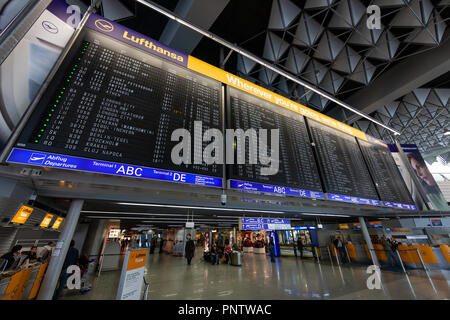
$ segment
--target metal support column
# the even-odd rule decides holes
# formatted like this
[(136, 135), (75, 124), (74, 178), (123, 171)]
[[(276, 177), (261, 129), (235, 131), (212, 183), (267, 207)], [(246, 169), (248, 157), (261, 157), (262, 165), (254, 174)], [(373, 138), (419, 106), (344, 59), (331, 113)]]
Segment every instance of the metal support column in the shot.
[(64, 262), (69, 246), (74, 234), (83, 205), (84, 200), (72, 200), (69, 210), (65, 219), (65, 222), (57, 243), (57, 248), (54, 249), (53, 254), (50, 261), (39, 293), (38, 300), (51, 300), (53, 296)]
[(364, 238), (368, 247), (369, 251), (373, 264), (379, 267), (380, 267), (380, 265), (376, 256), (377, 255), (373, 253), (374, 251), (373, 245), (371, 239), (366, 225), (365, 220), (363, 217), (359, 217), (360, 227), (361, 225), (361, 230), (363, 233)]

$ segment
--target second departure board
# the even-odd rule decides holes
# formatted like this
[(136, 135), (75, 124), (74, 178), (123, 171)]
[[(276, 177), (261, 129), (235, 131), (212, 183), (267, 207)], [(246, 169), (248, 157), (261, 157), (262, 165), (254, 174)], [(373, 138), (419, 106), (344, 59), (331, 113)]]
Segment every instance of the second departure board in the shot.
[[(92, 30), (85, 29), (71, 49), (46, 93), (39, 103), (18, 140), (16, 147), (65, 155), (185, 172), (215, 177), (223, 177), (223, 169), (221, 164), (192, 164), (174, 164), (171, 158), (172, 149), (180, 141), (171, 141), (172, 132), (176, 129), (188, 129), (191, 139), (191, 159), (196, 149), (203, 148), (208, 143), (201, 141), (202, 135), (194, 135), (194, 121), (201, 121), (203, 132), (210, 128), (222, 129), (221, 83), (200, 75)], [(200, 137), (200, 141), (194, 141), (194, 137)]]
[(362, 154), (357, 143), (356, 138), (332, 128), (308, 119), (308, 124), (310, 128), (312, 137), (317, 153), (320, 168), (324, 182), (325, 192), (340, 195), (358, 197), (378, 200), (379, 198), (366, 165)]
[[(245, 131), (249, 129), (267, 129), (269, 134), (271, 129), (279, 129), (279, 164), (278, 173), (271, 175), (261, 175), (261, 163), (250, 165), (247, 158), (246, 164), (235, 164), (228, 168), (229, 178), (260, 183), (268, 183), (276, 185), (298, 188), (314, 191), (322, 192), (322, 188), (306, 126), (303, 116), (270, 103), (233, 88), (228, 88), (228, 127), (234, 129), (241, 129)], [(266, 141), (270, 148), (270, 138)], [(246, 145), (246, 154), (250, 151)]]
[(363, 154), (376, 187), (382, 201), (386, 201), (407, 204), (413, 204), (412, 199), (389, 149), (375, 144), (360, 140), (358, 140)]

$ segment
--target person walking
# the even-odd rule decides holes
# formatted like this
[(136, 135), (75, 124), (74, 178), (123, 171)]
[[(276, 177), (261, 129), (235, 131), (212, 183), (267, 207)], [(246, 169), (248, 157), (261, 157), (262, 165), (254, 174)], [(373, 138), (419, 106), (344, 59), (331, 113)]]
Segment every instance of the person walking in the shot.
[(304, 245), (303, 240), (299, 237), (297, 240), (297, 247), (299, 251), (300, 255), (300, 258), (303, 259), (303, 253)]
[(394, 267), (397, 265), (397, 261), (393, 252), (392, 251), (391, 243), (387, 238), (387, 237), (383, 235), (380, 241), (387, 256), (392, 267)]
[(275, 257), (274, 259), (275, 253), (275, 248), (274, 243), (272, 238), (270, 238), (269, 245), (268, 247), (270, 256), (271, 262), (275, 262)]
[(160, 254), (163, 253), (164, 241), (165, 240), (161, 238), (160, 240), (160, 244), (159, 251)]
[(218, 264), (219, 264), (219, 255), (218, 248), (216, 244), (213, 244), (213, 245), (210, 252), (211, 254), (211, 262), (213, 265)]
[(344, 263), (347, 261), (347, 260), (344, 247), (344, 242), (342, 241), (340, 236), (336, 236), (336, 238), (333, 243), (334, 243), (334, 245), (338, 251), (341, 258), (341, 262)]
[(231, 258), (232, 250), (228, 242), (225, 246), (224, 251), (224, 255), (226, 259), (225, 263), (227, 264), (231, 263)]
[(187, 260), (188, 265), (192, 264), (191, 263), (192, 258), (194, 257), (195, 249), (195, 244), (193, 240), (191, 238), (191, 234), (188, 234), (187, 237), (187, 241), (185, 247), (185, 256)]
[(79, 253), (78, 249), (75, 248), (75, 241), (71, 240), (69, 248), (65, 259), (59, 279), (59, 285), (54, 294), (53, 299), (54, 300), (58, 300), (61, 295), (66, 284), (68, 277), (67, 271), (68, 267), (73, 265), (77, 265), (79, 258)]

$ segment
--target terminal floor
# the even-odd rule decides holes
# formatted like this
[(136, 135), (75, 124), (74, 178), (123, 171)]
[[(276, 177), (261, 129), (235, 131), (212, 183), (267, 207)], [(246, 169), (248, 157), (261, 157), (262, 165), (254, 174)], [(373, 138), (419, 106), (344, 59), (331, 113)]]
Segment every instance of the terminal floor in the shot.
[[(149, 257), (146, 278), (150, 285), (147, 299), (186, 299), (190, 300), (211, 299), (321, 299), (368, 299), (372, 300), (395, 299), (450, 299), (450, 270), (430, 271), (430, 280), (423, 270), (410, 270), (407, 276), (402, 272), (382, 271), (382, 289), (369, 290), (366, 283), (369, 276), (366, 272), (366, 266), (339, 266), (325, 263), (318, 264), (311, 260), (303, 260), (290, 257), (277, 258), (273, 264), (266, 255), (249, 253), (243, 256), (241, 267), (222, 264), (214, 266), (201, 260), (199, 249), (190, 267), (184, 258), (157, 253)], [(92, 290), (84, 295), (75, 290), (65, 290), (62, 299), (115, 299), (120, 273), (119, 271), (102, 272), (100, 277), (91, 277)]]

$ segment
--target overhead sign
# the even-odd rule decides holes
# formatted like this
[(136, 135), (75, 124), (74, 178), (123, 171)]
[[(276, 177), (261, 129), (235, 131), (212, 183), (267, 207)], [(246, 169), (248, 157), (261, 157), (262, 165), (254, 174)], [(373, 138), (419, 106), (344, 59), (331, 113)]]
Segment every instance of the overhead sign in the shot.
[(126, 254), (122, 269), (116, 300), (140, 300), (141, 298), (142, 290), (144, 282), (144, 274), (147, 256), (147, 250), (129, 250)]
[(119, 238), (120, 234), (120, 229), (112, 229), (109, 231), (109, 235), (108, 238)]
[(339, 224), (339, 229), (349, 229), (349, 225), (347, 224)]
[(381, 228), (383, 227), (381, 222), (380, 221), (377, 221), (373, 222), (369, 222), (370, 227), (375, 228)]
[(285, 219), (269, 218), (241, 218), (239, 222), (241, 230), (290, 230), (291, 228), (290, 221)]
[(54, 223), (52, 227), (52, 229), (53, 229), (57, 230), (60, 226), (63, 220), (63, 218), (62, 217), (58, 217)]
[(401, 209), (413, 210), (417, 210), (417, 206), (410, 204), (403, 204), (385, 201), (382, 201), (373, 199), (369, 199), (357, 197), (341, 195), (329, 193), (325, 194), (327, 195), (328, 200), (338, 201), (352, 203), (369, 205), (389, 207)]
[(50, 224), (50, 223), (52, 220), (54, 216), (53, 214), (47, 213), (46, 215), (40, 224), (40, 227), (45, 228), (47, 228)]
[(22, 205), (15, 215), (11, 221), (11, 223), (22, 224), (24, 224), (27, 220), (33, 211), (34, 210), (33, 208), (28, 206)]
[(79, 157), (55, 154), (46, 152), (36, 152), (36, 151), (14, 148), (11, 153), (7, 161), (12, 163), (16, 163), (49, 167), (104, 174), (137, 178), (157, 180), (205, 186), (222, 187), (222, 178), (212, 177), (194, 174), (158, 169), (123, 164), (112, 162), (89, 159)]
[(296, 227), (292, 227), (291, 230), (314, 230), (317, 228), (314, 226), (294, 226)]
[(278, 186), (266, 184), (250, 182), (246, 182), (237, 180), (229, 180), (229, 185), (231, 189), (235, 189), (247, 191), (252, 191), (268, 193), (293, 196), (298, 197), (318, 199), (325, 199), (324, 193), (320, 192), (306, 190), (287, 187)]
[(95, 14), (91, 14), (85, 25), (94, 30), (102, 33), (140, 49), (168, 60), (184, 67), (187, 67), (188, 61), (188, 55), (171, 48), (159, 42), (133, 30), (111, 21)]
[(194, 222), (186, 222), (186, 225), (185, 223), (186, 228), (194, 228), (194, 224), (195, 226)]

